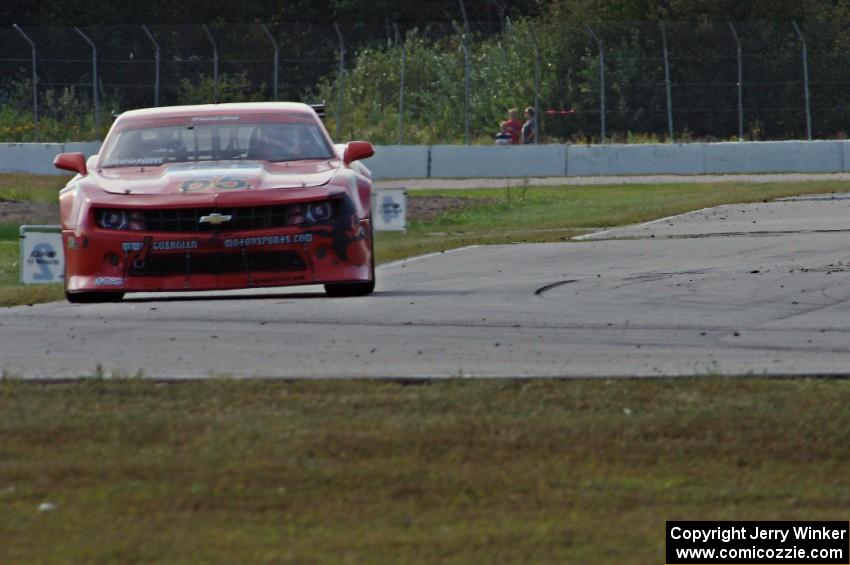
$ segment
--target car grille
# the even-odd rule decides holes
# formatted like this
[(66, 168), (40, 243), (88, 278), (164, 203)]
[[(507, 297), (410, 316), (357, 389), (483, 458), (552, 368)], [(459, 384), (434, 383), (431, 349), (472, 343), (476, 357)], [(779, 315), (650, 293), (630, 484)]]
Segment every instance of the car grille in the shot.
[[(186, 233), (221, 232), (256, 230), (301, 225), (305, 223), (305, 210), (308, 203), (299, 204), (255, 206), (249, 207), (168, 208), (156, 209), (108, 209), (126, 214), (133, 221), (132, 216), (142, 213), (144, 220), (144, 228), (137, 231), (154, 232), (182, 232)], [(330, 205), (330, 217), (324, 218), (320, 223), (333, 222), (339, 215), (341, 207), (338, 199), (332, 199), (328, 201)], [(230, 220), (215, 224), (207, 222), (200, 223), (201, 217), (216, 214), (223, 216), (231, 216)], [(97, 209), (93, 212), (98, 215), (102, 209)]]
[(308, 268), (303, 258), (296, 251), (267, 251), (263, 252), (229, 253), (201, 253), (188, 255), (180, 254), (149, 254), (142, 265), (134, 265), (130, 268), (129, 276), (159, 276), (182, 275), (217, 274), (257, 272), (302, 271)]
[[(145, 220), (145, 231), (152, 232), (219, 232), (283, 227), (287, 226), (287, 211), (290, 206), (282, 205), (272, 206), (242, 207), (229, 209), (211, 208), (188, 208), (144, 210)], [(200, 218), (215, 213), (232, 216), (232, 220), (216, 225), (205, 223), (200, 223)]]

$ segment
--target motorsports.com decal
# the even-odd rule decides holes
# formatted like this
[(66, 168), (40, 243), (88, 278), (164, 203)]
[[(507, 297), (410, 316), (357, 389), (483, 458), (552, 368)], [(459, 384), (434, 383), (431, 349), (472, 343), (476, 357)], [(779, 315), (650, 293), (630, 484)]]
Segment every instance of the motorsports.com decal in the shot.
[(239, 248), (246, 247), (269, 246), (296, 243), (311, 243), (314, 236), (310, 233), (304, 233), (302, 234), (265, 236), (224, 239), (224, 248)]
[[(300, 233), (291, 235), (272, 235), (237, 238), (229, 238), (222, 240), (224, 248), (259, 247), (292, 244), (305, 244), (313, 242), (313, 233)], [(150, 251), (188, 251), (200, 249), (199, 240), (170, 240), (168, 241), (154, 241), (150, 243)], [(122, 242), (122, 251), (127, 252), (141, 252), (145, 246), (143, 241)]]

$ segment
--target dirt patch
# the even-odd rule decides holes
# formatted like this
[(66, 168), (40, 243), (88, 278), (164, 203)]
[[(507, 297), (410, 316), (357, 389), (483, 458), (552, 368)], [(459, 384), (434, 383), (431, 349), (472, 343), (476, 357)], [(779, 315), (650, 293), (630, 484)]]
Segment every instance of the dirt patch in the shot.
[(15, 201), (4, 200), (0, 199), (0, 224), (59, 224), (60, 220), (59, 206), (58, 202), (54, 203), (43, 202)]
[(491, 203), (496, 199), (469, 198), (440, 196), (417, 196), (408, 198), (407, 205), (407, 221), (426, 221), (431, 220), (444, 213), (462, 210), (481, 203)]

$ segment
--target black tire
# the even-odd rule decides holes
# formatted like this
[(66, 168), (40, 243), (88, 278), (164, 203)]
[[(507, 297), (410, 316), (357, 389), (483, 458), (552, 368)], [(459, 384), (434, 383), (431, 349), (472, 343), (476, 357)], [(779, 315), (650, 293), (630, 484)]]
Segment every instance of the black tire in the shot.
[(350, 297), (365, 296), (371, 294), (374, 290), (376, 282), (374, 256), (374, 242), (373, 233), (370, 221), (370, 235), (371, 249), (370, 268), (371, 280), (366, 282), (340, 283), (333, 283), (325, 284), (324, 287), (326, 294), (331, 297)]
[(121, 292), (78, 292), (70, 293), (66, 291), (65, 295), (68, 302), (73, 303), (87, 304), (92, 303), (118, 302), (123, 298), (125, 293)]
[(373, 280), (368, 282), (348, 283), (340, 283), (324, 284), (326, 294), (331, 297), (348, 297), (365, 296), (370, 294), (374, 291), (375, 283), (373, 274)]

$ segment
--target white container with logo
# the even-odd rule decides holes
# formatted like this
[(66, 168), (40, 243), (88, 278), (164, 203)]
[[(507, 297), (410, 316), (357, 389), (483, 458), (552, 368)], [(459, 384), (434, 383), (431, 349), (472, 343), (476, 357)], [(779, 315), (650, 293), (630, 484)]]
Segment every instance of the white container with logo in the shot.
[(406, 231), (406, 199), (407, 193), (405, 188), (381, 188), (373, 191), (372, 196), (372, 219), (375, 231)]
[(57, 283), (64, 281), (64, 255), (61, 234), (61, 225), (24, 225), (19, 228), (20, 240), (20, 279), (23, 284), (34, 284)]

